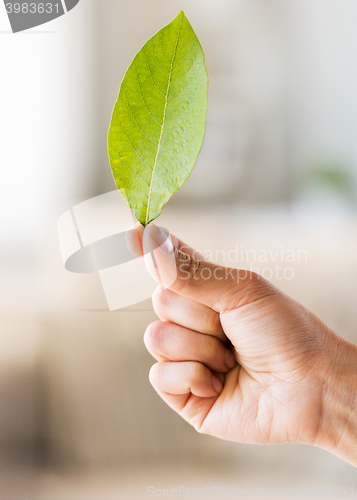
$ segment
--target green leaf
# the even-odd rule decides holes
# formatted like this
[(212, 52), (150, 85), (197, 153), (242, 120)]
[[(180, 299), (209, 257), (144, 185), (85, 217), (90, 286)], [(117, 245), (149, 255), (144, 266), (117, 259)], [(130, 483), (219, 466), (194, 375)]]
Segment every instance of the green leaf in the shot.
[(163, 28), (148, 41), (137, 54), (128, 69), (121, 85), (118, 99), (114, 108), (108, 138), (108, 151), (114, 179), (118, 188), (134, 212), (137, 220), (145, 226), (161, 214), (163, 206), (188, 178), (196, 162), (204, 137), (206, 118), (208, 79), (204, 61), (204, 52), (185, 14), (181, 11), (171, 23)]

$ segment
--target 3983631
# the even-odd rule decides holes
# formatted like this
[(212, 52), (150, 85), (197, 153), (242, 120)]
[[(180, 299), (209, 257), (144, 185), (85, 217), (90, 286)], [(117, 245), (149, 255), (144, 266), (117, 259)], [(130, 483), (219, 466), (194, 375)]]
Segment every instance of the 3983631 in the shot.
[(318, 497), (325, 496), (338, 497), (350, 495), (353, 495), (353, 486), (347, 487), (349, 486), (327, 486), (323, 487), (303, 486), (300, 489), (301, 496), (308, 497)]
[(42, 13), (50, 14), (54, 13), (59, 15), (60, 9), (60, 3), (49, 3), (51, 2), (43, 3), (35, 3), (19, 2), (11, 3), (9, 2), (5, 4), (5, 6), (8, 14), (21, 14), (19, 13), (26, 14), (44, 14)]

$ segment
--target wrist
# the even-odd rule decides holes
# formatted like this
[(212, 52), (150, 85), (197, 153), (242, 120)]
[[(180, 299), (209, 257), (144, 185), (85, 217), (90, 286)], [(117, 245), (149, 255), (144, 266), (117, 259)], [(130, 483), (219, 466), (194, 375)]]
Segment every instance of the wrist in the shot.
[(357, 466), (357, 345), (351, 343), (334, 334), (329, 345), (327, 359), (325, 365), (325, 378), (323, 386), (321, 402), (321, 417), (315, 445), (327, 450), (349, 462)]

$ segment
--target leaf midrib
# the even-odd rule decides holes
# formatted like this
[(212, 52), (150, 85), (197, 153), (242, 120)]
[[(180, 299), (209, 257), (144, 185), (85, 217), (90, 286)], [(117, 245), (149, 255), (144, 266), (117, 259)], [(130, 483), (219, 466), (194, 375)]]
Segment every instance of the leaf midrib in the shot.
[(147, 226), (149, 218), (152, 188), (156, 166), (157, 166), (158, 157), (161, 147), (162, 137), (165, 124), (167, 109), (169, 89), (170, 87), (173, 68), (174, 60), (176, 55), (178, 43), (181, 31), (183, 20), (183, 15), (181, 18), (181, 23), (178, 32), (175, 46), (171, 62), (168, 81), (165, 98), (164, 112), (163, 117), (163, 122), (161, 128), (160, 135), (158, 143), (158, 147), (152, 172), (151, 181), (150, 181), (146, 217), (145, 222), (145, 226)]

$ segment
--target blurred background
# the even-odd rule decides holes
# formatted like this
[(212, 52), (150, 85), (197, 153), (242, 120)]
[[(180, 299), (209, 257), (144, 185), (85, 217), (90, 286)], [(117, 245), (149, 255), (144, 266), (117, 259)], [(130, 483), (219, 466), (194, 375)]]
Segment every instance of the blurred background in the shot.
[[(280, 488), (281, 497), (287, 488), (306, 486), (356, 486), (356, 469), (324, 451), (297, 445), (259, 447), (229, 443), (198, 434), (162, 403), (148, 382), (148, 372), (153, 361), (141, 341), (147, 325), (156, 319), (149, 300), (122, 311), (109, 313), (98, 276), (67, 273), (61, 260), (56, 231), (57, 218), (75, 204), (114, 189), (106, 149), (107, 130), (121, 80), (134, 55), (150, 36), (184, 10), (205, 49), (210, 84), (206, 140), (192, 176), (166, 207), (158, 222), (199, 250), (217, 252), (217, 261), (231, 249), (267, 251), (269, 260), (260, 263), (245, 254), (233, 265), (258, 268), (260, 273), (278, 263), (286, 276), (271, 275), (272, 282), (308, 307), (345, 338), (357, 343), (357, 314), (355, 284), (357, 277), (357, 3), (353, 0), (179, 0), (82, 0), (71, 13), (43, 26), (13, 36), (4, 9), (0, 6), (1, 89), (0, 96), (1, 177), (0, 190), (0, 498), (6, 500), (146, 499), (148, 486), (163, 488), (220, 486), (228, 488)], [(296, 257), (288, 260), (288, 250)]]

